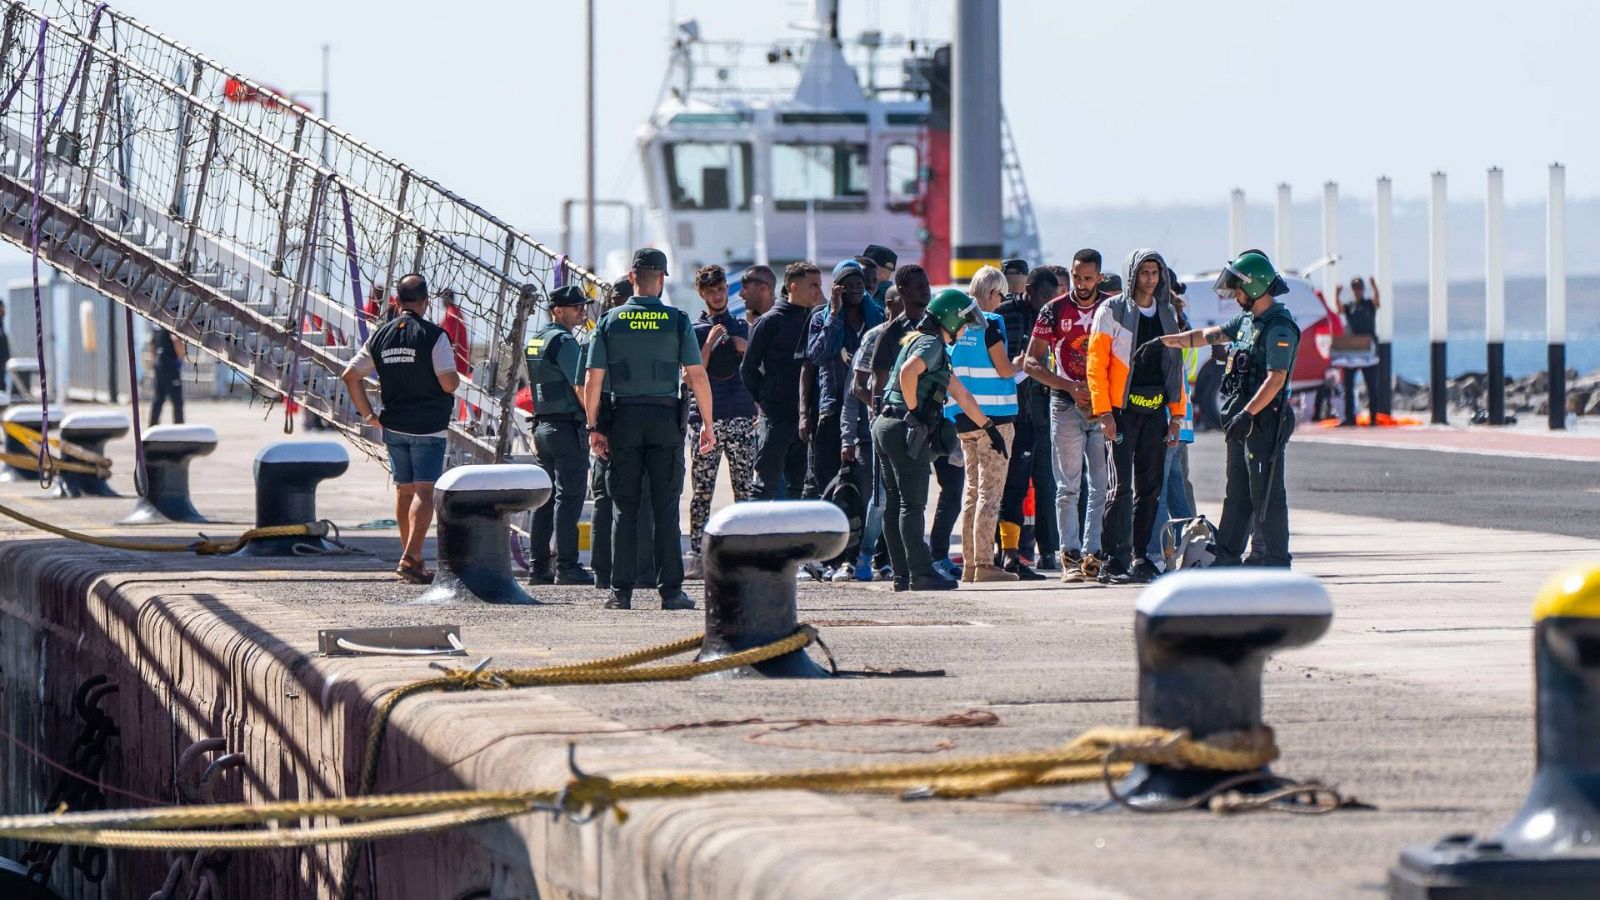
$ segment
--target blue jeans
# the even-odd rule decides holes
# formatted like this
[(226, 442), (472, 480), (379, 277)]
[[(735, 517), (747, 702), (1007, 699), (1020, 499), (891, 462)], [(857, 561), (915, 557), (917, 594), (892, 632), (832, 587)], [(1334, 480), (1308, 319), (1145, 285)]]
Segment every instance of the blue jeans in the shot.
[(1175, 447), (1168, 447), (1166, 451), (1165, 471), (1163, 488), (1159, 494), (1155, 520), (1156, 526), (1146, 553), (1154, 560), (1160, 560), (1162, 551), (1161, 533), (1170, 519), (1187, 519), (1196, 515), (1188, 480), (1188, 444), (1180, 443)]
[(391, 463), (394, 482), (398, 485), (418, 483), (432, 484), (438, 480), (443, 473), (447, 439), (442, 437), (412, 435), (394, 432), (386, 429), (382, 433)]

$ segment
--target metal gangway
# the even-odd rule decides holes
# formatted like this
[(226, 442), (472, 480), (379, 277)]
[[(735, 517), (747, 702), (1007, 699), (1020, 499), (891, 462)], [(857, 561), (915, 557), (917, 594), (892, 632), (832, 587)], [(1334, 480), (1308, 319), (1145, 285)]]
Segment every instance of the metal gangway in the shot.
[(381, 447), (358, 419), (338, 376), (375, 324), (362, 310), (373, 283), (390, 292), (400, 274), (423, 272), (435, 294), (448, 287), (464, 319), (475, 364), (463, 380), (449, 446), (456, 461), (488, 461), (506, 456), (514, 431), (510, 399), (517, 385), (523, 331), (541, 296), (565, 282), (585, 282), (597, 298), (607, 290), (591, 273), (434, 181), (333, 126), (278, 92), (104, 5), (57, 0), (45, 11), (7, 0), (0, 37), (0, 235), (45, 263), (182, 337), (240, 372), (259, 395), (278, 402), (290, 398), (379, 459)]

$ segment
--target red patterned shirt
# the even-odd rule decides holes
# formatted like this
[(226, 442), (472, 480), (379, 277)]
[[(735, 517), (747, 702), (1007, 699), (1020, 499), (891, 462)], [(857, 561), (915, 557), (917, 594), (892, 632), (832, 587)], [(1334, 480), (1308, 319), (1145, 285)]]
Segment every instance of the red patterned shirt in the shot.
[(1037, 317), (1031, 336), (1045, 341), (1050, 348), (1056, 374), (1074, 381), (1085, 381), (1090, 332), (1095, 314), (1104, 298), (1097, 298), (1088, 308), (1080, 307), (1070, 293), (1047, 304)]

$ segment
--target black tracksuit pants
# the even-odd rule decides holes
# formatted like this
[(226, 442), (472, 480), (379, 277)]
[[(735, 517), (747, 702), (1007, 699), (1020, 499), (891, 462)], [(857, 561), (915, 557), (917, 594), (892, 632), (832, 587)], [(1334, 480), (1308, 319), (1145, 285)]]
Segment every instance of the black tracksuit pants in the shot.
[(1102, 535), (1103, 548), (1108, 560), (1116, 560), (1127, 566), (1143, 556), (1154, 529), (1154, 520), (1165, 473), (1166, 434), (1169, 414), (1163, 409), (1153, 413), (1145, 413), (1116, 410), (1114, 414), (1121, 442), (1113, 445), (1114, 477), (1108, 495)]

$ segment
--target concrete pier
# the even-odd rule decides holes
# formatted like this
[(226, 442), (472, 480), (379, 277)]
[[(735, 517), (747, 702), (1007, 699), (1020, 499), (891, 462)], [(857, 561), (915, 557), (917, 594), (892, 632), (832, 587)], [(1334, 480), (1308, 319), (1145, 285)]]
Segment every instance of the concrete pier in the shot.
[[(1099, 785), (1023, 792), (975, 801), (921, 801), (796, 793), (722, 796), (631, 804), (625, 825), (605, 816), (585, 826), (536, 815), (435, 836), (374, 844), (379, 898), (672, 897), (1371, 897), (1400, 848), (1451, 831), (1490, 831), (1517, 811), (1530, 782), (1533, 713), (1528, 608), (1549, 570), (1600, 556), (1600, 540), (1321, 511), (1319, 494), (1290, 486), (1297, 570), (1323, 579), (1338, 613), (1321, 642), (1272, 658), (1263, 677), (1264, 720), (1278, 731), (1281, 775), (1320, 778), (1381, 809), (1323, 817), (1085, 814), (1105, 797)], [(66, 543), (0, 519), (0, 671), (4, 729), (48, 753), (62, 754), (79, 733), (70, 698), (84, 679), (103, 674), (120, 687), (100, 704), (122, 728), (103, 773), (113, 807), (176, 802), (176, 759), (194, 741), (219, 736), (246, 760), (216, 783), (217, 800), (323, 797), (353, 790), (371, 707), (387, 690), (434, 673), (417, 658), (316, 656), (319, 628), (458, 623), (472, 663), (489, 654), (500, 667), (591, 659), (688, 635), (700, 624), (662, 611), (605, 612), (594, 588), (545, 586), (540, 607), (407, 608), (417, 589), (392, 577), (395, 531), (350, 529), (393, 514), (384, 470), (354, 453), (349, 473), (322, 486), (318, 513), (344, 526), (344, 539), (379, 556), (264, 559), (140, 555)], [(817, 625), (844, 670), (944, 670), (944, 677), (697, 682), (418, 695), (401, 703), (392, 719), (378, 780), (379, 792), (556, 784), (566, 776), (566, 745), (577, 743), (579, 765), (597, 774), (664, 768), (790, 768), (902, 761), (1058, 745), (1091, 725), (1135, 722), (1134, 589), (1040, 585), (967, 587), (935, 599), (890, 593), (887, 584), (799, 585), (799, 620)], [(253, 521), (248, 465), (256, 450), (279, 437), (245, 406), (197, 403), (195, 416), (218, 427), (218, 452), (194, 461), (192, 488), (214, 538), (239, 533)], [(261, 898), (331, 897), (343, 857), (341, 848), (235, 854), (223, 877), (227, 895)], [(106, 530), (132, 506), (131, 442), (113, 443), (114, 486), (126, 496), (54, 503), (29, 485), (0, 485), (0, 501), (75, 527)], [(4, 812), (38, 812), (57, 775), (9, 747), (2, 751)], [(163, 854), (115, 851), (100, 896), (150, 896), (169, 867)], [(879, 716), (925, 721), (975, 708), (999, 717), (994, 728), (861, 725)], [(54, 872), (64, 896), (98, 896), (81, 883), (63, 851)], [(1220, 441), (1202, 434), (1192, 464), (1205, 472), (1217, 464)], [(1195, 476), (1203, 512), (1216, 516), (1218, 479)], [(141, 527), (137, 536), (193, 537), (195, 525)], [(1397, 472), (1415, 451), (1395, 448), (1387, 461)], [(1317, 453), (1372, 451), (1318, 445)]]

